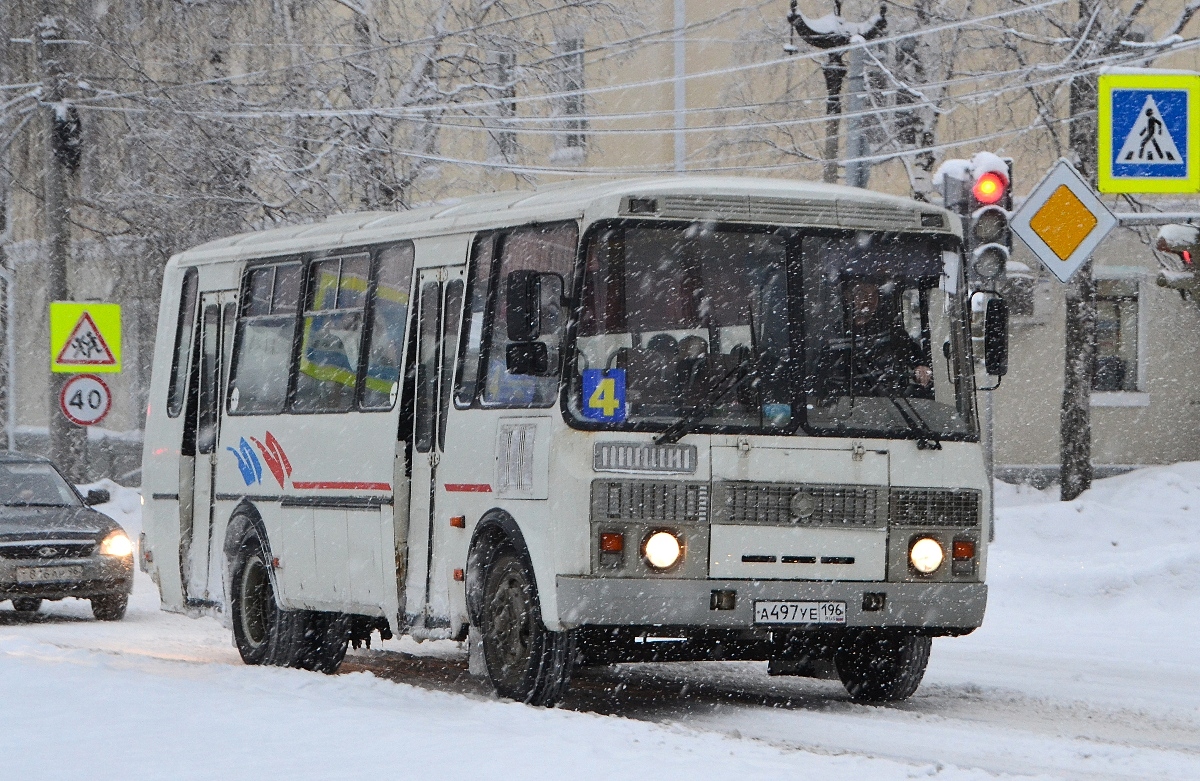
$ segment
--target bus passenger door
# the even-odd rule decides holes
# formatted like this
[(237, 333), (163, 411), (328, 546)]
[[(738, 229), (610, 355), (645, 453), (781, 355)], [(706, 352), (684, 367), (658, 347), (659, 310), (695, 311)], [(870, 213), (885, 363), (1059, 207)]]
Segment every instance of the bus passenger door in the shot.
[(227, 378), (229, 345), (236, 309), (232, 302), (234, 295), (232, 291), (202, 294), (198, 347), (192, 357), (198, 364), (194, 376), (198, 379), (194, 398), (188, 404), (195, 403), (195, 458), (191, 500), (192, 522), (182, 530), (181, 559), (185, 599), (188, 604), (199, 605), (220, 601), (221, 595), (210, 590), (221, 588), (219, 567), (215, 578), (210, 576), (213, 553), (213, 500), (216, 472), (216, 456), (223, 396)]
[(428, 629), (449, 627), (449, 600), (445, 585), (445, 563), (437, 554), (446, 531), (435, 522), (438, 502), (437, 479), (438, 466), (445, 450), (445, 429), (455, 366), (456, 347), (463, 302), (464, 272), (461, 267), (421, 270), (418, 283), (417, 348), (409, 536), (410, 540), (406, 612), (412, 626)]

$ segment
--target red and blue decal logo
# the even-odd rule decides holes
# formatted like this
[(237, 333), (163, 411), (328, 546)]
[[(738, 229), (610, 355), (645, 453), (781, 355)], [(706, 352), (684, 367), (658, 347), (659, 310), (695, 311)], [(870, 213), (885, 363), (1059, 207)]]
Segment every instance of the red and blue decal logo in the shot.
[(386, 482), (354, 481), (292, 481), (293, 466), (279, 441), (271, 432), (267, 431), (262, 441), (254, 437), (241, 438), (237, 448), (227, 447), (237, 460), (239, 471), (246, 485), (261, 484), (263, 475), (263, 462), (282, 490), (289, 482), (292, 488), (302, 490), (320, 489), (347, 490), (367, 490), (390, 491), (392, 486)]
[(285, 481), (292, 475), (292, 466), (281, 445), (269, 430), (262, 441), (250, 436), (250, 440), (262, 455), (262, 460), (243, 436), (240, 440), (237, 449), (228, 446), (226, 449), (233, 453), (237, 460), (239, 470), (246, 485), (261, 484), (263, 472), (263, 461), (281, 488), (285, 487)]

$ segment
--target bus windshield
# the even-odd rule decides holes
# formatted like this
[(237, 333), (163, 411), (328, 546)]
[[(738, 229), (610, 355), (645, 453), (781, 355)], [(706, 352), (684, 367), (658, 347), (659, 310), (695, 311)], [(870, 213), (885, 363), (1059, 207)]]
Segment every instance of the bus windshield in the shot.
[(970, 438), (974, 433), (966, 344), (960, 300), (946, 291), (955, 287), (943, 273), (947, 265), (941, 250), (928, 239), (867, 232), (829, 236), (808, 236), (803, 239), (804, 309), (804, 403), (808, 428), (815, 432), (892, 436), (916, 435), (920, 439)]
[[(957, 297), (946, 293), (943, 252), (933, 240), (890, 233), (845, 232), (804, 235), (800, 230), (701, 224), (627, 223), (610, 225), (593, 234), (587, 249), (571, 406), (579, 422), (664, 431), (671, 440), (692, 431), (826, 434), (923, 438), (970, 438), (975, 430), (962, 366), (965, 343)], [(602, 382), (611, 378), (616, 400), (611, 402)]]

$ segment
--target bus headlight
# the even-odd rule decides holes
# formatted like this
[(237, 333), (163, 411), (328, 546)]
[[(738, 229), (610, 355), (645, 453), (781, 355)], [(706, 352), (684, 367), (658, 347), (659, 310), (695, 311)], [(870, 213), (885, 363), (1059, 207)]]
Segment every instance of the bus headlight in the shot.
[(929, 537), (924, 537), (915, 541), (911, 546), (909, 552), (910, 561), (914, 569), (923, 574), (930, 574), (936, 571), (943, 563), (945, 556), (942, 547), (938, 541)]
[(111, 533), (100, 543), (99, 552), (103, 555), (118, 557), (127, 557), (132, 555), (133, 550), (133, 546), (131, 541), (125, 533), (119, 530), (116, 530)]
[(681, 560), (683, 553), (683, 546), (677, 535), (669, 531), (658, 531), (649, 535), (643, 543), (642, 548), (643, 555), (648, 564), (655, 569), (665, 570), (674, 566)]

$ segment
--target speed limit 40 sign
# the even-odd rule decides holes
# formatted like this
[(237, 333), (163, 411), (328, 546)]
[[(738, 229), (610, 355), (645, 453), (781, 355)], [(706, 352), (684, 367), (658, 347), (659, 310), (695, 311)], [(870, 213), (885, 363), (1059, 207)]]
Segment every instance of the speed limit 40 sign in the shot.
[(109, 413), (112, 399), (110, 389), (98, 376), (90, 374), (81, 374), (73, 377), (65, 383), (60, 395), (60, 407), (65, 417), (75, 424), (86, 426), (98, 423)]

